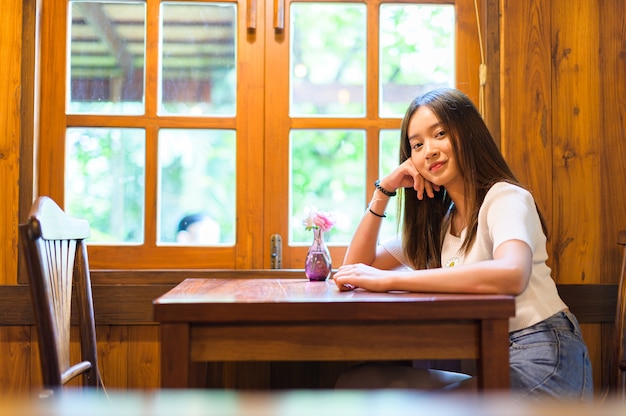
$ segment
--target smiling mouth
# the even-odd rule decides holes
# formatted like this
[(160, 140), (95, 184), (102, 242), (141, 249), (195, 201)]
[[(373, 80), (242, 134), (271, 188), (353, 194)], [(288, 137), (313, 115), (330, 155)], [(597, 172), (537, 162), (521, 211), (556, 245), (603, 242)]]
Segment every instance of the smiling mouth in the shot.
[(443, 162), (439, 162), (434, 164), (429, 167), (429, 171), (434, 172), (440, 169), (444, 164)]

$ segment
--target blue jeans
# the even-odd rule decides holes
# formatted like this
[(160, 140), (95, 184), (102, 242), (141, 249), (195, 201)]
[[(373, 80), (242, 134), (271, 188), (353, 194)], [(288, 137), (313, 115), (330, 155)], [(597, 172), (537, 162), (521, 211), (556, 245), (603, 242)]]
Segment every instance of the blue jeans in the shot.
[(530, 327), (509, 333), (510, 372), (511, 388), (513, 393), (516, 397), (524, 399), (533, 398), (545, 398), (593, 400), (593, 381), (591, 364), (587, 348), (584, 342), (579, 325), (574, 315), (568, 311), (562, 311)]

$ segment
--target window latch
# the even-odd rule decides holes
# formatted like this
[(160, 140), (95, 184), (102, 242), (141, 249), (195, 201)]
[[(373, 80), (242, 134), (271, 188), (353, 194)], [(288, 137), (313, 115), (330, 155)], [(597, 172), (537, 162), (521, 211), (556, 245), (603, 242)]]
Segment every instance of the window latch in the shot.
[(271, 269), (282, 269), (282, 238), (279, 234), (275, 234), (271, 236), (270, 244), (271, 256), (270, 262), (271, 264)]

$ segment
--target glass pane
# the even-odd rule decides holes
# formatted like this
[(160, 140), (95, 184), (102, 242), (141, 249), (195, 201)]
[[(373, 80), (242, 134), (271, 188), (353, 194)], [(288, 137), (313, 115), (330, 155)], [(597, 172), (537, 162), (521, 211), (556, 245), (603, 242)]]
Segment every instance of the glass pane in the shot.
[(70, 215), (88, 220), (91, 227), (91, 236), (88, 243), (118, 243), (139, 244), (144, 242), (145, 180), (145, 131), (140, 129), (97, 128), (68, 128), (66, 138), (65, 207)]
[(336, 224), (332, 230), (325, 234), (325, 240), (329, 245), (344, 244), (349, 242), (365, 208), (364, 194), (366, 173), (365, 132), (361, 130), (293, 130), (290, 134), (290, 205), (291, 219), (289, 235), (289, 242), (297, 244), (302, 243), (311, 244), (312, 233), (305, 230), (302, 222), (306, 215), (306, 209), (311, 208), (334, 213)]
[[(398, 166), (399, 162), (399, 154), (400, 130), (381, 130), (379, 137), (379, 178), (386, 176)], [(386, 211), (387, 218), (383, 221), (379, 238), (380, 242), (394, 238), (398, 235), (398, 221), (397, 204), (398, 198), (390, 198)]]
[(417, 96), (426, 91), (440, 87), (455, 87), (455, 12), (454, 5), (435, 5), (383, 4), (380, 9), (380, 117), (394, 117), (403, 116), (410, 102)]
[(236, 132), (232, 130), (201, 130), (161, 129), (159, 135), (159, 194), (158, 198), (159, 210), (159, 243), (191, 245), (231, 245), (235, 244), (236, 221)]
[(69, 6), (70, 21), (68, 35), (70, 39), (69, 43), (68, 82), (67, 113), (116, 114), (144, 114), (144, 66), (145, 44), (145, 2), (129, 2), (123, 3), (92, 1), (70, 1)]
[(168, 2), (161, 5), (161, 56), (160, 113), (175, 115), (236, 115), (236, 20), (236, 4), (203, 3), (178, 3)]
[(366, 44), (366, 4), (298, 3), (291, 3), (290, 80), (290, 116), (363, 116), (365, 112)]

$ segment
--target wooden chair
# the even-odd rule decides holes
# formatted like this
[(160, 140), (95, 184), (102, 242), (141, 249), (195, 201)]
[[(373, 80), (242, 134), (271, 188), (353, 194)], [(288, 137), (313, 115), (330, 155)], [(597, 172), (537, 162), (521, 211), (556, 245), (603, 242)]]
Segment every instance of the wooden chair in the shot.
[(618, 243), (622, 248), (622, 260), (620, 272), (618, 291), (614, 333), (611, 357), (610, 378), (610, 390), (613, 390), (616, 395), (626, 398), (626, 230), (621, 230), (618, 234)]
[[(20, 238), (29, 277), (34, 314), (38, 334), (39, 352), (44, 388), (53, 392), (57, 391), (77, 376), (82, 375), (82, 387), (104, 388), (98, 366), (94, 311), (86, 245), (84, 240), (90, 236), (90, 227), (87, 221), (70, 217), (50, 198), (43, 196), (35, 199), (26, 223), (19, 225)], [(70, 364), (70, 331), (72, 315), (77, 316), (80, 336), (81, 362)], [(75, 303), (71, 302), (73, 290), (75, 295)], [(76, 310), (76, 314), (71, 314), (72, 304)]]

